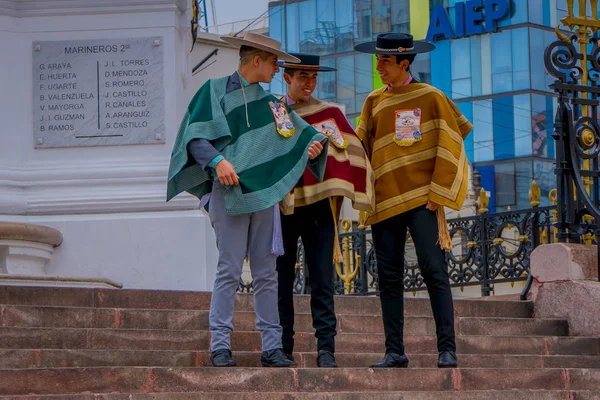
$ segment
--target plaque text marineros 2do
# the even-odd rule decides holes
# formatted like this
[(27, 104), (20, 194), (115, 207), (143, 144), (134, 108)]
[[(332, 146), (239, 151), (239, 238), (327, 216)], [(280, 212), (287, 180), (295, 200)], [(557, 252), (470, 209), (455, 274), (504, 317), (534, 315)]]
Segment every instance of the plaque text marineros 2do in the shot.
[(35, 144), (37, 148), (165, 143), (164, 71), (163, 42), (162, 37), (143, 38), (33, 42), (33, 120)]

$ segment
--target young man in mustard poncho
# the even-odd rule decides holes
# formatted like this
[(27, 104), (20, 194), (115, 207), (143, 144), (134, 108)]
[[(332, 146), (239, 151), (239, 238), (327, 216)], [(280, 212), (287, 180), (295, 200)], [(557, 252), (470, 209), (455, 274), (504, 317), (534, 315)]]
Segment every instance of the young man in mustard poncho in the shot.
[(409, 69), (417, 54), (434, 50), (433, 44), (413, 40), (412, 35), (400, 33), (380, 34), (375, 41), (355, 46), (355, 51), (377, 55), (377, 72), (386, 86), (371, 93), (365, 101), (357, 131), (367, 150), (375, 175), (375, 211), (367, 216), (366, 224), (371, 225), (378, 268), (379, 286), (385, 335), (386, 354), (382, 361), (372, 368), (406, 368), (409, 361), (405, 354), (403, 338), (404, 316), (403, 285), (405, 242), (408, 227), (414, 243), (420, 268), (429, 294), (436, 326), (439, 368), (457, 367), (452, 294), (444, 250), (451, 250), (452, 246), (443, 207), (460, 210), (466, 195), (468, 182), (468, 165), (463, 140), (473, 127), (453, 103), (439, 90), (429, 85), (417, 82), (411, 75)]
[(282, 102), (262, 89), (258, 82), (269, 83), (278, 71), (277, 59), (300, 61), (294, 57), (279, 50), (282, 43), (259, 34), (247, 33), (244, 38), (226, 37), (221, 39), (240, 48), (240, 67), (233, 75), (207, 81), (198, 91), (190, 103), (182, 122), (173, 149), (169, 172), (167, 201), (184, 191), (203, 199), (210, 195), (209, 216), (216, 235), (219, 258), (209, 314), (212, 364), (217, 367), (231, 367), (236, 365), (232, 358), (230, 339), (236, 292), (242, 272), (244, 258), (248, 256), (254, 281), (254, 304), (256, 315), (256, 328), (261, 334), (263, 352), (260, 363), (267, 367), (290, 367), (296, 364), (286, 358), (282, 348), (282, 333), (278, 312), (276, 259), (283, 251), (279, 203), (294, 187), (304, 172), (309, 158), (314, 161), (308, 166), (318, 179), (323, 179), (327, 154), (321, 143), (327, 140)]

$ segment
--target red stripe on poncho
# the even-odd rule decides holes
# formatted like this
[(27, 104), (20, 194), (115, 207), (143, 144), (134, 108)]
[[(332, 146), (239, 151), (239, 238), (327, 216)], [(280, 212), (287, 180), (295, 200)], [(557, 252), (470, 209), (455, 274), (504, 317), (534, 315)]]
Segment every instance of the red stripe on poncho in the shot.
[(371, 211), (374, 205), (373, 186), (373, 174), (364, 149), (360, 140), (339, 108), (333, 105), (312, 99), (308, 103), (296, 104), (291, 107), (307, 122), (312, 125), (333, 118), (349, 146), (345, 149), (340, 149), (329, 141), (328, 155), (325, 173), (323, 182), (320, 182), (307, 168), (290, 195), (285, 198), (282, 207), (285, 213), (293, 212), (293, 207), (308, 205), (330, 197), (339, 196), (350, 198), (355, 209), (365, 211)]

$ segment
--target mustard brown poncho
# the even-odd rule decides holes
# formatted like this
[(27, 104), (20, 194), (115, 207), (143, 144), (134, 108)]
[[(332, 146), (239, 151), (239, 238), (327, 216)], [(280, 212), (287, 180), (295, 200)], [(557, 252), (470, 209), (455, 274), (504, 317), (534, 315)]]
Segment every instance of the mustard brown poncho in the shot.
[[(375, 211), (369, 214), (365, 224), (371, 225), (427, 204), (429, 200), (441, 206), (437, 213), (440, 224), (440, 244), (447, 250), (451, 244), (442, 207), (460, 210), (466, 196), (468, 187), (468, 162), (463, 140), (472, 129), (472, 125), (454, 104), (439, 90), (424, 83), (414, 83), (393, 89), (381, 88), (371, 93), (365, 101), (357, 131), (367, 150), (375, 176)], [(404, 129), (403, 124), (413, 129)]]

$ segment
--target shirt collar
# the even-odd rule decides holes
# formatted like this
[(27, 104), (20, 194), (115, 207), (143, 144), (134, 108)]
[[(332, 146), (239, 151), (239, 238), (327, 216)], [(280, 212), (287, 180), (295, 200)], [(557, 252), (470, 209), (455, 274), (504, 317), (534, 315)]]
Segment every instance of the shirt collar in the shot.
[(236, 72), (240, 79), (241, 84), (245, 87), (246, 87), (250, 85), (245, 78), (241, 75), (239, 71), (236, 71)]
[[(409, 75), (408, 79), (401, 85), (404, 86), (405, 86), (411, 83), (413, 79), (412, 75)], [(387, 86), (387, 91), (392, 91), (393, 87), (390, 85)]]
[(286, 104), (291, 105), (295, 104), (296, 102), (296, 101), (292, 99), (289, 95), (290, 94), (286, 94)]

